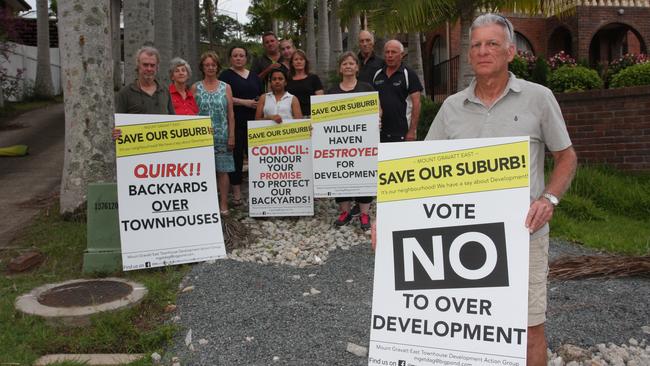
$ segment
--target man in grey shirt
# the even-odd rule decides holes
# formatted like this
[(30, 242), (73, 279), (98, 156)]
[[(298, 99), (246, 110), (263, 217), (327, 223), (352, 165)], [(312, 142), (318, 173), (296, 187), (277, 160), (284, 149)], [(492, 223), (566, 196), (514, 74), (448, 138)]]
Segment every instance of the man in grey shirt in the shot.
[[(531, 235), (529, 261), (528, 332), (527, 365), (547, 365), (547, 347), (544, 332), (546, 305), (546, 290), (548, 263), (549, 221), (560, 198), (569, 187), (575, 173), (577, 161), (559, 106), (550, 90), (540, 85), (518, 79), (508, 71), (508, 64), (515, 56), (514, 32), (512, 24), (505, 17), (494, 14), (484, 14), (475, 19), (470, 29), (470, 45), (469, 60), (476, 76), (468, 88), (446, 99), (426, 136), (427, 140), (516, 136), (530, 136), (530, 206), (525, 223)], [(545, 145), (551, 152), (555, 162), (548, 184), (544, 186), (544, 153)]]
[(116, 112), (121, 113), (144, 114), (175, 114), (168, 88), (159, 84), (156, 79), (160, 58), (158, 50), (150, 46), (146, 46), (139, 49), (136, 54), (137, 75), (137, 79), (130, 84), (124, 86), (118, 93), (116, 99)]

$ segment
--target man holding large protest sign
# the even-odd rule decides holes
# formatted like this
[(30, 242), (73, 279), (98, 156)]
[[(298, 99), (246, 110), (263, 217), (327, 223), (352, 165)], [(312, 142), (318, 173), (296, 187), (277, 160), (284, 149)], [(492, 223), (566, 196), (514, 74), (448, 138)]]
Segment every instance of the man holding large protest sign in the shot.
[[(484, 14), (475, 19), (470, 30), (471, 45), (469, 59), (476, 77), (467, 89), (447, 98), (437, 115), (425, 139), (430, 140), (517, 136), (530, 135), (530, 207), (524, 223), (530, 233), (528, 312), (528, 330), (527, 365), (546, 365), (546, 342), (544, 332), (546, 305), (546, 280), (548, 260), (549, 229), (548, 223), (559, 200), (569, 186), (574, 175), (577, 161), (559, 106), (550, 90), (542, 86), (518, 79), (508, 71), (508, 64), (515, 55), (514, 33), (512, 23), (502, 16), (494, 14)], [(544, 186), (544, 146), (551, 151), (554, 161), (554, 167), (548, 184)]]

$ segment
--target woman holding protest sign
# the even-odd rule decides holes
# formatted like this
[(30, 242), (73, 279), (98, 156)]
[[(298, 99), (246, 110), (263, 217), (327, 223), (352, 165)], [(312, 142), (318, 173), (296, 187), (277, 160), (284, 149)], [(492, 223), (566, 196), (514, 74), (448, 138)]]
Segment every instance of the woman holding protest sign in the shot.
[(293, 54), (290, 61), (289, 75), (289, 79), (287, 87), (287, 91), (298, 98), (303, 116), (311, 116), (311, 109), (310, 96), (315, 95), (321, 95), (325, 93), (320, 79), (317, 75), (309, 72), (309, 62), (304, 50), (297, 49)]
[(230, 182), (232, 190), (233, 198), (232, 202), (234, 206), (238, 206), (242, 205), (241, 189), (244, 155), (248, 148), (247, 137), (247, 125), (249, 120), (254, 120), (259, 97), (263, 91), (263, 87), (262, 82), (256, 74), (249, 71), (246, 67), (248, 52), (244, 47), (239, 46), (235, 46), (229, 49), (230, 68), (222, 72), (218, 79), (230, 85), (232, 92), (233, 98), (235, 125), (235, 144), (233, 152), (235, 171), (229, 173)]
[[(355, 93), (360, 92), (368, 92), (375, 91), (372, 85), (357, 79), (359, 68), (359, 61), (357, 57), (353, 52), (347, 51), (340, 56), (338, 63), (338, 72), (342, 79), (340, 83), (328, 89), (327, 94)], [(351, 207), (352, 197), (336, 197), (335, 199), (339, 206), (340, 214), (334, 223), (337, 226), (342, 226), (351, 222), (353, 216), (359, 215), (360, 226), (363, 231), (369, 230), (371, 226), (369, 210), (373, 197), (355, 197), (356, 204), (354, 208)]]
[(177, 57), (170, 61), (169, 75), (172, 82), (169, 86), (169, 90), (176, 115), (198, 115), (198, 108), (193, 94), (187, 86), (187, 82), (191, 76), (191, 69), (189, 64), (181, 58)]
[(235, 170), (233, 158), (231, 151), (235, 144), (235, 128), (232, 93), (229, 84), (216, 79), (221, 67), (217, 54), (213, 51), (207, 51), (201, 55), (199, 67), (204, 77), (203, 80), (194, 84), (191, 91), (195, 95), (199, 111), (199, 115), (210, 116), (214, 133), (214, 150), (220, 210), (222, 215), (228, 215), (228, 202), (229, 180), (228, 173)]
[(287, 81), (287, 76), (284, 70), (280, 69), (275, 69), (268, 74), (268, 80), (270, 84), (271, 91), (261, 95), (255, 115), (257, 120), (265, 119), (274, 121), (280, 124), (283, 120), (292, 119), (298, 119), (303, 118), (298, 99), (290, 93), (286, 91)]

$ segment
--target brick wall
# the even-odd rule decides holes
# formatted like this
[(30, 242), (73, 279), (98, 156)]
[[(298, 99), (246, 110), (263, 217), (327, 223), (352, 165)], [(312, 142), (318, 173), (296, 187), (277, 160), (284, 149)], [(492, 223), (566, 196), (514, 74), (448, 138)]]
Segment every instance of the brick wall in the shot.
[(581, 163), (587, 163), (606, 164), (622, 170), (633, 171), (650, 171), (650, 86), (642, 86), (628, 88), (599, 90), (576, 93), (555, 94), (561, 107), (573, 143)]

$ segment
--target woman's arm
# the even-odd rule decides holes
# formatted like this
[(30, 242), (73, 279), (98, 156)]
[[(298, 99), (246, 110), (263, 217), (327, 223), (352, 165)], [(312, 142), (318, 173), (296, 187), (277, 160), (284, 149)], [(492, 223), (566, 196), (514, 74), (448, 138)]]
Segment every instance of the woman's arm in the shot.
[(295, 96), (293, 96), (291, 105), (292, 111), (292, 115), (294, 119), (302, 119), (303, 117), (300, 106), (298, 98)]
[(230, 85), (226, 84), (227, 111), (228, 135), (228, 141), (227, 145), (229, 150), (233, 150), (235, 143), (235, 123), (233, 105), (233, 100), (232, 93)]
[(260, 98), (256, 108), (255, 119), (258, 120), (264, 119), (263, 111), (264, 103), (265, 105), (266, 94), (262, 94)]

